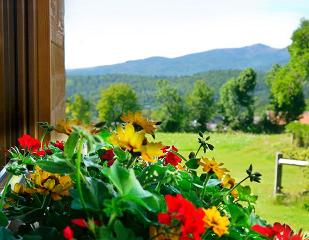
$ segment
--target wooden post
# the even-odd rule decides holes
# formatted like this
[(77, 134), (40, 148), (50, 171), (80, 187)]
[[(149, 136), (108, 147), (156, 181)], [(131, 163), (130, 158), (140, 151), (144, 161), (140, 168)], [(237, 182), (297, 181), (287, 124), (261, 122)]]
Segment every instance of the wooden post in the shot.
[(274, 195), (281, 193), (282, 183), (282, 166), (279, 161), (283, 156), (282, 153), (277, 152), (276, 154), (275, 163), (275, 180), (274, 191)]

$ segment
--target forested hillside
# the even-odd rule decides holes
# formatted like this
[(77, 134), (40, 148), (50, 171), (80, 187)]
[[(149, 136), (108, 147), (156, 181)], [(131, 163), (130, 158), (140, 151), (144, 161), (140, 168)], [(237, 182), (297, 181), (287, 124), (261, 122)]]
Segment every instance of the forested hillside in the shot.
[[(240, 70), (219, 70), (217, 71), (211, 71), (195, 74), (191, 76), (169, 77), (171, 76), (153, 76), (155, 77), (138, 75), (118, 74), (109, 74), (93, 76), (68, 76), (66, 91), (67, 98), (75, 93), (80, 93), (93, 102), (96, 103), (99, 97), (99, 93), (100, 89), (105, 88), (114, 83), (121, 82), (130, 84), (136, 92), (137, 92), (140, 104), (145, 108), (155, 108), (155, 99), (156, 85), (159, 80), (168, 80), (172, 85), (177, 87), (180, 93), (185, 95), (192, 90), (193, 85), (196, 80), (203, 80), (214, 90), (216, 99), (219, 97), (219, 90), (224, 83), (228, 80), (239, 75)], [(260, 109), (267, 103), (268, 95), (268, 91), (264, 81), (265, 77), (265, 73), (261, 72), (257, 72), (257, 85), (255, 91), (257, 108)]]
[(263, 44), (256, 44), (254, 45), (238, 48), (233, 48), (217, 49), (196, 53), (190, 54), (175, 58), (159, 57), (153, 57), (137, 60), (133, 60), (122, 63), (88, 68), (74, 69), (68, 69), (67, 74), (71, 76), (87, 76), (107, 74), (125, 74), (136, 75), (159, 76), (178, 76), (191, 75), (196, 73), (217, 70), (240, 69), (251, 67), (258, 71), (267, 71), (271, 68), (273, 64), (286, 64), (289, 59), (289, 54), (286, 48), (282, 49), (273, 48)]

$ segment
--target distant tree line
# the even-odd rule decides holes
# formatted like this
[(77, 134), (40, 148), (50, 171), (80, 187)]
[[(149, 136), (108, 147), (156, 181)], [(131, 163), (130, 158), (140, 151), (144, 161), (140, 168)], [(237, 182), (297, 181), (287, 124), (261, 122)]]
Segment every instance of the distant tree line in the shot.
[[(78, 118), (86, 122), (96, 119), (111, 124), (115, 121), (120, 121), (121, 114), (131, 111), (138, 111), (142, 110), (150, 117), (161, 120), (161, 130), (170, 132), (183, 131), (205, 131), (208, 123), (214, 119), (222, 129), (259, 132), (276, 130), (276, 122), (264, 114), (259, 122), (253, 121), (257, 111), (260, 113), (267, 109), (271, 110), (275, 119), (280, 119), (287, 123), (297, 119), (305, 109), (306, 105), (305, 101), (304, 88), (308, 82), (309, 70), (309, 20), (302, 20), (299, 28), (294, 31), (292, 38), (292, 43), (289, 47), (290, 61), (284, 66), (276, 65), (266, 74), (256, 72), (250, 68), (244, 70), (216, 71), (183, 77), (154, 77), (119, 75), (98, 76), (97, 78), (89, 77), (86, 84), (79, 86), (84, 80), (73, 78), (68, 80), (69, 96), (67, 102), (67, 116), (71, 118)], [(100, 79), (104, 79), (104, 88), (98, 93)], [(92, 94), (87, 99), (84, 94), (87, 89), (91, 89)], [(72, 94), (77, 89), (83, 89), (80, 94)], [(120, 81), (129, 78), (130, 80), (124, 83)]]

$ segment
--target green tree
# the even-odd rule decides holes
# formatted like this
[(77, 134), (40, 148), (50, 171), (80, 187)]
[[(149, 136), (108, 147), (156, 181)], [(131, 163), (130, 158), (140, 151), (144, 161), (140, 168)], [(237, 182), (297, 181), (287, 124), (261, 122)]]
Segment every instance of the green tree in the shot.
[(295, 71), (291, 69), (289, 64), (285, 65), (287, 66), (273, 68), (267, 76), (267, 80), (270, 87), (270, 102), (271, 106), (275, 113), (275, 115), (283, 119), (288, 122), (298, 119), (299, 115), (304, 111), (305, 107), (305, 103), (303, 91), (303, 80), (296, 77)]
[(254, 112), (254, 103), (253, 92), (256, 85), (256, 74), (253, 69), (249, 68), (240, 73), (238, 77), (230, 80), (222, 86), (220, 93), (220, 101), (221, 111), (223, 118), (223, 123), (229, 126), (234, 130), (249, 130), (253, 122)]
[(68, 98), (66, 102), (66, 107), (65, 111), (66, 113), (66, 117), (70, 119), (77, 119), (83, 121), (84, 123), (88, 123), (91, 121), (92, 113), (91, 111), (92, 107), (90, 101), (86, 100), (81, 94), (74, 94), (74, 95)]
[(305, 19), (302, 19), (299, 27), (294, 32), (292, 36), (292, 43), (289, 47), (290, 59), (288, 63), (284, 66), (274, 66), (267, 76), (267, 83), (270, 89), (270, 104), (276, 115), (288, 122), (298, 119), (299, 115), (304, 111), (306, 105), (305, 103), (303, 89), (305, 83), (309, 76), (309, 21)]
[(292, 70), (294, 74), (298, 79), (307, 80), (308, 80), (309, 74), (309, 20), (303, 19), (302, 19), (298, 28), (294, 31), (291, 40), (292, 38), (292, 44), (289, 46), (290, 60), (288, 64), (291, 71)]
[(117, 83), (111, 85), (106, 89), (101, 90), (100, 98), (97, 104), (97, 108), (100, 120), (104, 121), (108, 124), (115, 122), (119, 122), (121, 117), (124, 113), (140, 111), (140, 107), (138, 103), (137, 96), (135, 92), (130, 85), (123, 83)]
[(176, 88), (170, 86), (167, 80), (159, 80), (157, 83), (157, 88), (156, 97), (159, 108), (157, 112), (158, 118), (162, 120), (161, 129), (164, 131), (174, 132), (179, 131), (183, 131), (185, 127), (186, 123), (186, 110), (185, 103), (183, 99), (179, 94)]
[(196, 80), (198, 81), (195, 81), (194, 86), (192, 91), (189, 95), (187, 99), (187, 103), (189, 110), (190, 121), (191, 120), (196, 120), (199, 126), (199, 130), (204, 131), (206, 130), (206, 124), (212, 117), (214, 113), (215, 108), (214, 107), (214, 91), (209, 87), (208, 86), (205, 81), (200, 80)]

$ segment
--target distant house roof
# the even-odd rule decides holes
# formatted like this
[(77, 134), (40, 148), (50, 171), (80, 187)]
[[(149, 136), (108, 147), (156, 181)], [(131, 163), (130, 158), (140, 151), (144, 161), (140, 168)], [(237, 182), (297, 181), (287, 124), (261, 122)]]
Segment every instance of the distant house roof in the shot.
[[(268, 119), (274, 123), (278, 124), (279, 125), (285, 125), (286, 123), (286, 121), (282, 118), (284, 117), (276, 116), (277, 115), (273, 112), (275, 111), (267, 111), (267, 115)], [(303, 124), (309, 124), (309, 111), (305, 111), (307, 112), (302, 112), (304, 113), (299, 116), (299, 122)]]
[(273, 123), (279, 125), (285, 125), (286, 123), (286, 122), (283, 117), (279, 116), (281, 115), (277, 116), (276, 116), (275, 112), (270, 110), (267, 111), (267, 116), (268, 120), (269, 120)]
[(307, 111), (305, 112), (300, 116), (299, 121), (300, 123), (305, 124), (309, 124), (309, 112)]

